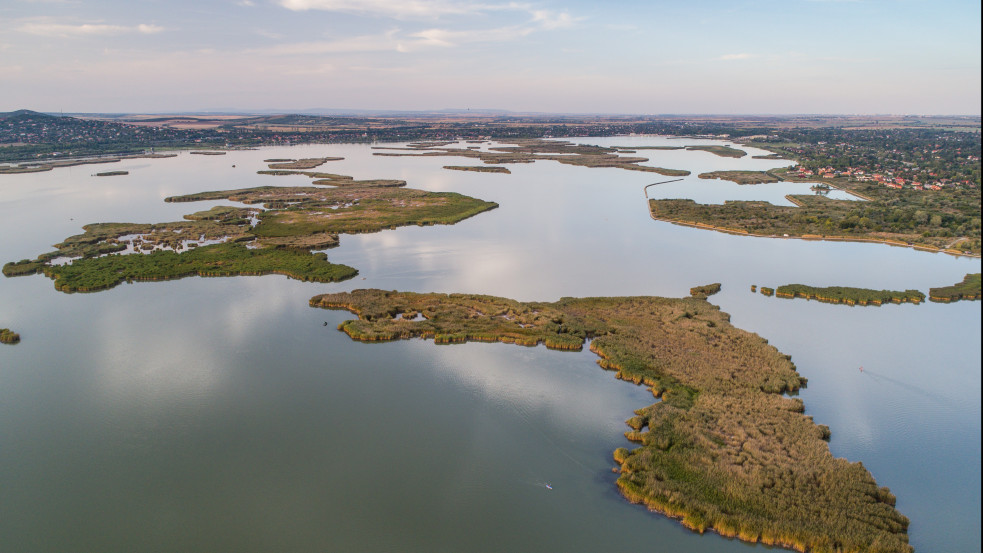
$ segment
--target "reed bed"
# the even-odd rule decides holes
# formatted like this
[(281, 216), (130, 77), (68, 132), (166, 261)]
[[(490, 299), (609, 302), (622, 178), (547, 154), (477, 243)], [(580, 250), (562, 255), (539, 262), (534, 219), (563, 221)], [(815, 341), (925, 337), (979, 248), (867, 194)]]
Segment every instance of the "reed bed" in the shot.
[(712, 145), (696, 145), (692, 146), (686, 146), (685, 150), (694, 151), (702, 151), (711, 153), (720, 157), (735, 158), (740, 158), (748, 155), (745, 151), (734, 148), (730, 146)]
[(0, 343), (7, 344), (15, 344), (20, 342), (20, 335), (17, 333), (7, 328), (0, 328)]
[(358, 271), (345, 265), (328, 263), (326, 254), (287, 249), (250, 249), (236, 242), (194, 248), (182, 253), (161, 250), (145, 255), (111, 255), (100, 257), (79, 259), (70, 264), (43, 267), (44, 274), (54, 280), (55, 289), (65, 292), (92, 292), (111, 288), (125, 281), (159, 281), (194, 276), (254, 276), (270, 274), (281, 274), (297, 280), (320, 282), (334, 282), (354, 277)]
[(468, 166), (446, 165), (442, 168), (449, 170), (464, 171), (477, 172), (510, 174), (511, 172), (507, 167), (499, 166)]
[(281, 169), (273, 170), (259, 170), (256, 174), (276, 176), (303, 175), (315, 179), (312, 184), (320, 186), (347, 187), (401, 187), (406, 186), (406, 181), (394, 179), (380, 179), (356, 180), (351, 176), (329, 173), (297, 170)]
[(345, 159), (342, 157), (325, 157), (321, 158), (307, 158), (295, 160), (281, 160), (271, 161), (268, 166), (270, 170), (304, 170), (316, 168), (325, 163), (331, 161), (339, 161)]
[(930, 300), (936, 302), (952, 302), (962, 300), (977, 300), (981, 299), (981, 273), (966, 274), (962, 282), (949, 286), (930, 289), (929, 294)]
[(743, 185), (748, 185), (779, 182), (782, 180), (771, 173), (763, 171), (713, 171), (699, 174), (699, 179), (718, 179), (731, 181)]
[[(553, 303), (523, 302), (483, 295), (402, 293), (378, 290), (358, 290), (348, 293), (317, 295), (309, 301), (313, 307), (349, 310), (359, 316), (338, 326), (353, 339), (371, 342), (419, 337), (449, 344), (471, 341), (493, 341), (576, 350), (589, 338), (602, 367), (616, 372), (618, 378), (647, 386), (662, 401), (635, 411), (626, 436), (637, 445), (612, 453), (620, 468), (617, 484), (625, 498), (677, 519), (696, 532), (711, 530), (740, 539), (810, 551), (867, 552), (911, 552), (906, 535), (908, 520), (894, 509), (895, 499), (888, 489), (879, 487), (863, 465), (832, 457), (828, 447), (829, 430), (805, 415), (802, 401), (782, 396), (806, 385), (789, 359), (757, 335), (732, 327), (726, 314), (699, 298), (672, 299), (649, 297), (603, 298), (565, 298)], [(426, 318), (416, 321), (394, 319), (398, 313), (421, 312)]]
[(310, 251), (338, 246), (340, 233), (374, 232), (409, 225), (452, 224), (498, 206), (494, 204), (454, 193), (434, 193), (400, 187), (404, 181), (391, 181), (400, 185), (391, 187), (353, 185), (340, 188), (296, 187), (267, 187), (209, 192), (165, 198), (169, 202), (229, 199), (249, 204), (262, 204), (266, 211), (250, 207), (220, 206), (186, 215), (184, 221), (154, 224), (104, 223), (85, 225), (83, 234), (72, 236), (55, 245), (56, 250), (3, 266), (5, 277), (42, 273), (55, 280), (56, 289), (68, 292), (102, 291), (125, 281), (174, 279), (189, 276), (226, 276), (280, 274), (299, 280), (329, 282), (350, 278), (358, 272), (350, 267), (329, 263), (325, 254)]
[(871, 242), (902, 246), (911, 246), (959, 255), (980, 255), (979, 242), (971, 240), (964, 242), (968, 250), (944, 250), (953, 240), (951, 226), (956, 225), (955, 230), (973, 235), (979, 233), (979, 219), (971, 214), (959, 212), (946, 213), (944, 217), (929, 217), (931, 206), (907, 205), (872, 193), (872, 200), (863, 202), (833, 199), (822, 196), (806, 194), (785, 196), (797, 206), (778, 206), (762, 201), (727, 201), (723, 204), (699, 204), (690, 199), (653, 199), (648, 202), (652, 218), (673, 223), (720, 231), (760, 236)]
[[(460, 148), (450, 148), (439, 146), (427, 147), (385, 148), (390, 151), (373, 153), (379, 156), (411, 156), (462, 157), (476, 159), (490, 165), (497, 165), (519, 163), (530, 163), (543, 160), (555, 161), (564, 164), (595, 168), (615, 168), (656, 173), (669, 176), (688, 176), (690, 171), (640, 165), (649, 159), (642, 157), (628, 157), (617, 155), (623, 151), (616, 148), (574, 144), (570, 142), (536, 139), (514, 139), (503, 143), (508, 145), (493, 147), (488, 151)], [(401, 149), (405, 153), (397, 153)]]
[(911, 303), (918, 304), (925, 300), (925, 294), (916, 290), (897, 291), (847, 287), (817, 287), (800, 284), (786, 284), (778, 287), (775, 291), (776, 297), (791, 298), (801, 298), (812, 299), (827, 303), (868, 306), (867, 305), (879, 306), (885, 303)]
[(113, 163), (121, 161), (123, 159), (135, 159), (146, 158), (153, 159), (177, 157), (177, 154), (172, 153), (166, 154), (152, 153), (148, 154), (117, 155), (112, 157), (94, 158), (70, 159), (55, 161), (33, 162), (28, 162), (12, 165), (0, 165), (0, 174), (7, 174), (28, 173), (49, 171), (53, 169), (59, 168), (93, 164)]
[(704, 299), (717, 293), (721, 290), (721, 283), (714, 283), (706, 285), (694, 287), (690, 289), (690, 295), (695, 298)]

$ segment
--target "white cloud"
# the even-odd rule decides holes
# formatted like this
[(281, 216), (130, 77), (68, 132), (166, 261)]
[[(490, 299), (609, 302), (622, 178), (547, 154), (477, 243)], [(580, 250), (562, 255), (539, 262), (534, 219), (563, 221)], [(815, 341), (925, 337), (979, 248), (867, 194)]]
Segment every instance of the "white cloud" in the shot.
[(81, 24), (75, 25), (51, 23), (26, 23), (17, 29), (22, 32), (44, 36), (70, 37), (85, 36), (106, 36), (133, 33), (152, 34), (162, 32), (164, 28), (156, 25), (148, 24), (142, 24), (135, 26), (125, 26), (101, 24)]
[(554, 12), (546, 10), (536, 10), (531, 12), (533, 17), (533, 22), (538, 24), (542, 29), (551, 30), (555, 29), (568, 28), (585, 19), (581, 17), (574, 17), (566, 12)]
[(568, 28), (584, 18), (576, 18), (565, 12), (535, 9), (528, 4), (519, 2), (497, 3), (464, 2), (449, 0), (277, 0), (282, 7), (295, 11), (320, 10), (402, 19), (434, 19), (450, 15), (467, 15), (491, 12), (524, 12), (530, 15), (534, 24), (543, 29)]
[(396, 37), (398, 30), (393, 30), (381, 35), (365, 35), (335, 40), (282, 44), (266, 48), (250, 50), (246, 53), (261, 53), (273, 55), (314, 55), (321, 54), (367, 52), (396, 51), (402, 51), (400, 42)]
[(448, 47), (464, 43), (487, 42), (501, 42), (515, 39), (532, 33), (534, 29), (527, 27), (504, 27), (492, 29), (459, 31), (443, 29), (429, 29), (410, 35), (412, 37), (420, 40), (420, 44), (433, 46)]
[(464, 44), (487, 42), (503, 42), (523, 37), (535, 32), (537, 28), (530, 26), (511, 26), (489, 29), (467, 30), (455, 30), (439, 28), (432, 28), (404, 35), (398, 28), (379, 35), (366, 35), (332, 40), (282, 44), (269, 47), (249, 50), (249, 54), (265, 54), (282, 56), (369, 52), (411, 52), (422, 48), (449, 47)]
[(279, 0), (280, 5), (294, 11), (319, 10), (362, 14), (400, 18), (408, 17), (413, 18), (434, 18), (443, 15), (455, 15), (481, 12), (497, 8), (488, 5), (454, 2), (444, 0)]
[(263, 29), (257, 29), (254, 33), (262, 37), (270, 39), (278, 40), (283, 38), (282, 34)]
[(140, 33), (147, 34), (155, 34), (163, 31), (164, 28), (156, 25), (148, 24), (138, 24), (137, 29)]
[(723, 55), (716, 59), (723, 61), (742, 60), (749, 59), (754, 57), (754, 55), (747, 53), (738, 53), (734, 54), (729, 54)]

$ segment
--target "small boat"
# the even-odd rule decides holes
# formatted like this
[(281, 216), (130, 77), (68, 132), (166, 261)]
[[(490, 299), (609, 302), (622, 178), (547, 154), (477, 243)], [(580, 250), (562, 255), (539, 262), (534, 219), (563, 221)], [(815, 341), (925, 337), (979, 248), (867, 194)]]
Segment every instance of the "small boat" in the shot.
[(553, 489), (551, 485), (548, 483), (545, 484), (546, 489), (551, 490)]

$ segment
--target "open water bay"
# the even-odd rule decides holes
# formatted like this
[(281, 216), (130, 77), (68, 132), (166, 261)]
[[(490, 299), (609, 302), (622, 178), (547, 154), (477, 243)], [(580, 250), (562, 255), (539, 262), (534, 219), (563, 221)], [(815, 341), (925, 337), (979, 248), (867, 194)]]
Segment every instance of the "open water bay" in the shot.
[[(24, 552), (101, 551), (596, 551), (614, 548), (653, 551), (731, 552), (763, 547), (690, 532), (676, 522), (626, 503), (616, 490), (611, 451), (626, 445), (624, 420), (653, 401), (651, 394), (598, 368), (591, 352), (568, 353), (500, 344), (435, 345), (419, 340), (379, 344), (357, 344), (334, 328), (351, 314), (307, 307), (315, 294), (361, 288), (493, 294), (526, 301), (574, 296), (687, 295), (691, 286), (721, 281), (723, 289), (710, 300), (732, 315), (733, 325), (762, 335), (794, 361), (810, 385), (800, 393), (808, 414), (832, 429), (832, 454), (862, 463), (898, 496), (898, 509), (911, 519), (910, 538), (917, 551), (980, 551), (980, 302), (854, 307), (763, 297), (748, 288), (795, 283), (926, 291), (980, 271), (980, 261), (881, 245), (739, 237), (658, 222), (648, 217), (643, 186), (670, 178), (632, 171), (575, 167), (549, 161), (510, 165), (511, 175), (447, 171), (442, 165), (471, 164), (455, 158), (378, 157), (368, 145), (307, 145), (119, 163), (0, 177), (0, 263), (35, 256), (91, 222), (164, 222), (223, 202), (164, 204), (166, 195), (266, 185), (306, 185), (306, 176), (257, 176), (267, 158), (344, 157), (317, 170), (368, 178), (403, 178), (411, 188), (457, 192), (499, 203), (500, 207), (452, 226), (411, 227), (343, 237), (328, 259), (360, 270), (357, 278), (336, 284), (301, 283), (282, 276), (214, 278), (128, 284), (94, 294), (63, 294), (42, 276), (0, 278), (0, 325), (21, 333), (21, 344), (0, 347), (0, 550)], [(761, 170), (787, 161), (721, 158), (705, 151), (652, 151), (650, 164), (694, 172), (671, 188), (650, 188), (652, 197), (691, 197), (704, 202), (755, 198), (780, 203), (789, 190), (699, 180), (699, 172), (734, 169)], [(676, 145), (681, 141), (655, 137), (613, 137), (580, 141), (605, 145)], [(128, 169), (128, 176), (96, 178), (93, 172)]]

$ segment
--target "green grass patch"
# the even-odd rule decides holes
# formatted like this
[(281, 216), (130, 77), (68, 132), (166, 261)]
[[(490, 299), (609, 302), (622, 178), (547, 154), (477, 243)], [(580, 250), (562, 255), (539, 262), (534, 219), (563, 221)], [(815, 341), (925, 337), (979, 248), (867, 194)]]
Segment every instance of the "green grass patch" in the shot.
[(47, 277), (54, 279), (56, 289), (66, 292), (90, 292), (111, 288), (125, 281), (153, 281), (174, 279), (190, 276), (228, 276), (281, 274), (299, 280), (319, 282), (333, 282), (347, 279), (356, 275), (358, 271), (345, 265), (328, 263), (326, 254), (287, 249), (251, 249), (236, 243), (225, 243), (196, 248), (183, 253), (161, 250), (148, 254), (114, 255), (81, 259), (65, 265), (46, 266), (43, 270)]
[(698, 176), (702, 179), (718, 179), (731, 181), (738, 184), (747, 185), (780, 182), (781, 179), (771, 173), (763, 171), (712, 171), (714, 172), (703, 173)]
[(699, 298), (704, 299), (719, 292), (721, 289), (721, 283), (714, 283), (706, 285), (694, 287), (690, 289), (690, 295), (695, 298)]
[(800, 298), (813, 299), (827, 303), (857, 305), (881, 305), (885, 303), (920, 303), (925, 300), (925, 294), (916, 290), (895, 291), (848, 287), (817, 287), (800, 284), (786, 284), (778, 287), (775, 291), (775, 296), (787, 298)]
[(740, 158), (746, 156), (746, 152), (729, 146), (715, 145), (697, 145), (693, 146), (686, 146), (686, 150), (695, 151), (704, 151), (721, 157), (734, 158)]
[[(144, 280), (164, 280), (193, 275), (222, 276), (281, 274), (300, 280), (327, 282), (341, 280), (356, 275), (354, 268), (329, 263), (325, 254), (309, 252), (339, 245), (338, 233), (374, 232), (409, 225), (453, 224), (473, 215), (495, 208), (497, 204), (453, 193), (438, 193), (402, 188), (403, 181), (390, 181), (402, 184), (390, 187), (353, 185), (337, 188), (301, 187), (262, 187), (247, 189), (205, 192), (165, 199), (170, 202), (229, 199), (249, 204), (263, 204), (265, 211), (250, 207), (219, 206), (187, 215), (185, 221), (155, 224), (101, 223), (86, 225), (84, 233), (66, 238), (54, 251), (3, 266), (5, 276), (19, 276), (41, 272), (54, 280), (57, 289), (67, 292), (104, 290), (125, 281)], [(254, 216), (260, 221), (253, 227), (249, 224)]]
[(950, 302), (962, 300), (977, 300), (981, 298), (981, 273), (966, 274), (962, 282), (950, 286), (935, 288), (931, 288), (929, 292), (929, 297), (932, 301), (939, 302)]
[(0, 343), (7, 344), (17, 344), (20, 340), (20, 335), (17, 333), (7, 328), (0, 328)]
[[(378, 290), (357, 290), (350, 293), (326, 294), (310, 299), (313, 307), (349, 310), (359, 316), (338, 326), (353, 339), (370, 342), (421, 337), (449, 344), (470, 341), (495, 341), (568, 350), (580, 349), (588, 337), (602, 367), (616, 372), (618, 378), (648, 386), (662, 401), (635, 411), (625, 436), (638, 445), (634, 449), (618, 448), (613, 454), (621, 469), (617, 485), (626, 498), (675, 518), (696, 531), (712, 530), (748, 541), (819, 551), (912, 551), (906, 536), (908, 520), (894, 509), (894, 496), (878, 485), (862, 465), (833, 457), (828, 448), (829, 429), (812, 422), (800, 400), (781, 396), (805, 385), (788, 358), (758, 336), (733, 327), (720, 309), (699, 298), (672, 299), (649, 297), (601, 298), (565, 298), (553, 303), (524, 302), (484, 295), (403, 293)], [(698, 292), (715, 288), (711, 285), (693, 288)], [(423, 319), (410, 320), (418, 312)]]

